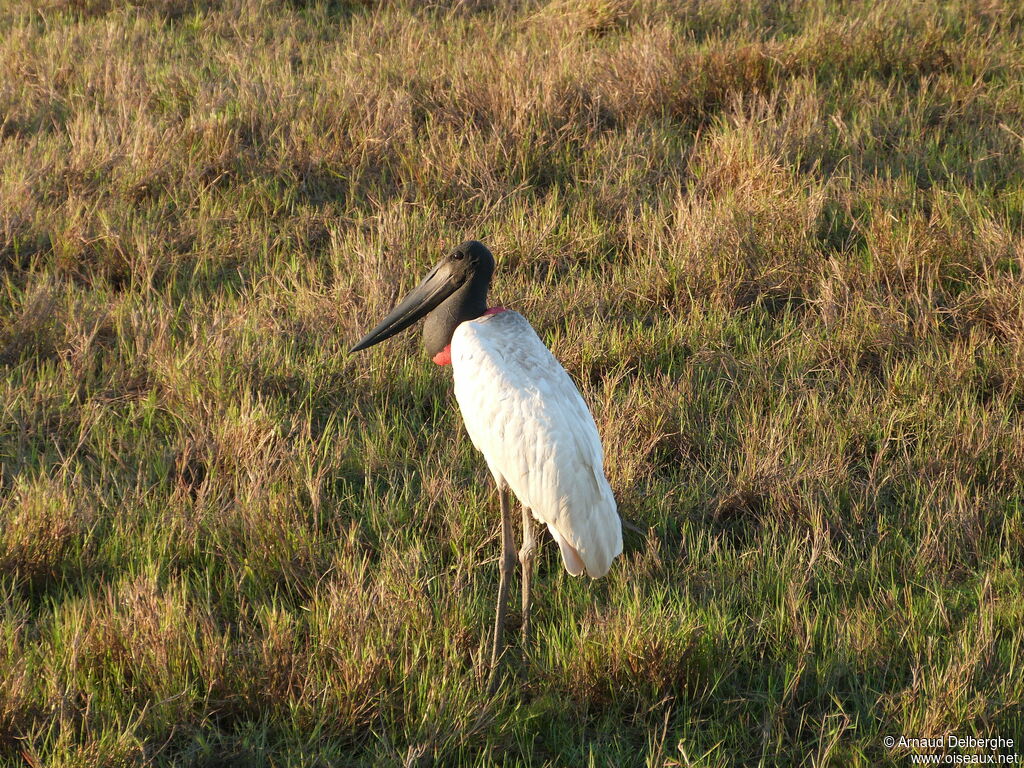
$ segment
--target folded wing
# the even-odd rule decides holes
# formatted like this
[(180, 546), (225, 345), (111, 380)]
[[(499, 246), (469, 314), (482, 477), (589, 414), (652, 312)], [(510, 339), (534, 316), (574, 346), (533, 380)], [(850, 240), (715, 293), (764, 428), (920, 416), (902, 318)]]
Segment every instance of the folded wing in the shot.
[(622, 549), (622, 532), (614, 497), (603, 470), (603, 453), (597, 429), (592, 416), (571, 379), (524, 318), (516, 312), (506, 311), (460, 324), (450, 343), (455, 393), (472, 443), (482, 452), (496, 481), (505, 483), (538, 520), (546, 524), (559, 545), (566, 569), (575, 576), (585, 571), (592, 579), (605, 575)]

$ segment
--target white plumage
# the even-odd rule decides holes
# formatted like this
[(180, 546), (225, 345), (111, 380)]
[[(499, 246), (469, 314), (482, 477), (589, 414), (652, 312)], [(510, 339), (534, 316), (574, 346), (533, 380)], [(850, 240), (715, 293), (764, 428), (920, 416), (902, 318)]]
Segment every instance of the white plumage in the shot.
[(482, 452), (499, 487), (506, 484), (535, 518), (547, 526), (560, 547), (565, 567), (574, 576), (586, 571), (591, 578), (603, 577), (622, 550), (622, 531), (614, 497), (603, 470), (603, 452), (595, 422), (575, 385), (523, 316), (508, 310), (461, 323), (452, 335), (451, 348), (455, 395), (473, 445)]

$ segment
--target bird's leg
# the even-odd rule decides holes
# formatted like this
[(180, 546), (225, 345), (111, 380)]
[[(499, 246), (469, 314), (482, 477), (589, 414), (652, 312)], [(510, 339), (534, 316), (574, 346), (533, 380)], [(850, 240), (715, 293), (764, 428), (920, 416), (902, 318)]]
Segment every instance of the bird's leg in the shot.
[(536, 550), (536, 541), (531, 511), (524, 505), (522, 509), (523, 541), (519, 554), (522, 573), (522, 611), (521, 636), (524, 647), (528, 641), (530, 632), (531, 588), (533, 573), (533, 567)]
[(501, 540), (500, 577), (494, 628), (489, 689), (492, 693), (496, 686), (498, 664), (503, 648), (502, 637), (508, 599), (508, 585), (509, 577), (514, 569), (516, 559), (512, 529), (510, 493), (508, 487), (503, 484), (498, 487), (501, 512)]

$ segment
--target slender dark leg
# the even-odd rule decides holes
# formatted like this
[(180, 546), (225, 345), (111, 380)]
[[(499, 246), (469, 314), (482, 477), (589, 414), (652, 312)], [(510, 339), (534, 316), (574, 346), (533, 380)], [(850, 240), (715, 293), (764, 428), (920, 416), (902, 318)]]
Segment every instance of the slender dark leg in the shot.
[(522, 574), (522, 616), (521, 631), (522, 641), (525, 648), (529, 639), (530, 629), (531, 589), (533, 574), (533, 567), (536, 550), (536, 541), (532, 515), (529, 509), (524, 506), (522, 510), (523, 540), (522, 548), (518, 551)]
[(499, 660), (503, 650), (503, 632), (508, 600), (508, 587), (509, 577), (514, 569), (516, 558), (512, 529), (510, 492), (506, 485), (498, 488), (501, 512), (501, 539), (502, 549), (500, 561), (500, 576), (493, 637), (489, 690), (493, 692), (497, 684), (497, 671)]

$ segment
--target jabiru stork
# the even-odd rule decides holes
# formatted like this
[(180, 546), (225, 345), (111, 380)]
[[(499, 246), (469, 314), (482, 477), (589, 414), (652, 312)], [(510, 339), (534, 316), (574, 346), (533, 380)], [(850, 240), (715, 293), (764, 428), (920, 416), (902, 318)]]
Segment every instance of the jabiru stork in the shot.
[(522, 569), (522, 636), (525, 642), (530, 632), (531, 585), (536, 543), (531, 516), (546, 525), (560, 549), (565, 569), (575, 577), (585, 572), (593, 579), (604, 576), (622, 549), (622, 529), (615, 499), (603, 468), (603, 452), (596, 424), (576, 386), (524, 317), (513, 310), (487, 307), (487, 296), (496, 264), (488, 248), (479, 241), (466, 241), (446, 255), (402, 302), (350, 350), (363, 350), (397, 334), (425, 316), (423, 338), (427, 353), (436, 364), (452, 366), (455, 396), (472, 443), (482, 453), (498, 489), (501, 517), (500, 575), (491, 654), (491, 689), (496, 682), (495, 671), (503, 651), (503, 632), (510, 577), (516, 561), (512, 529), (509, 490), (522, 502), (523, 543), (517, 555)]

